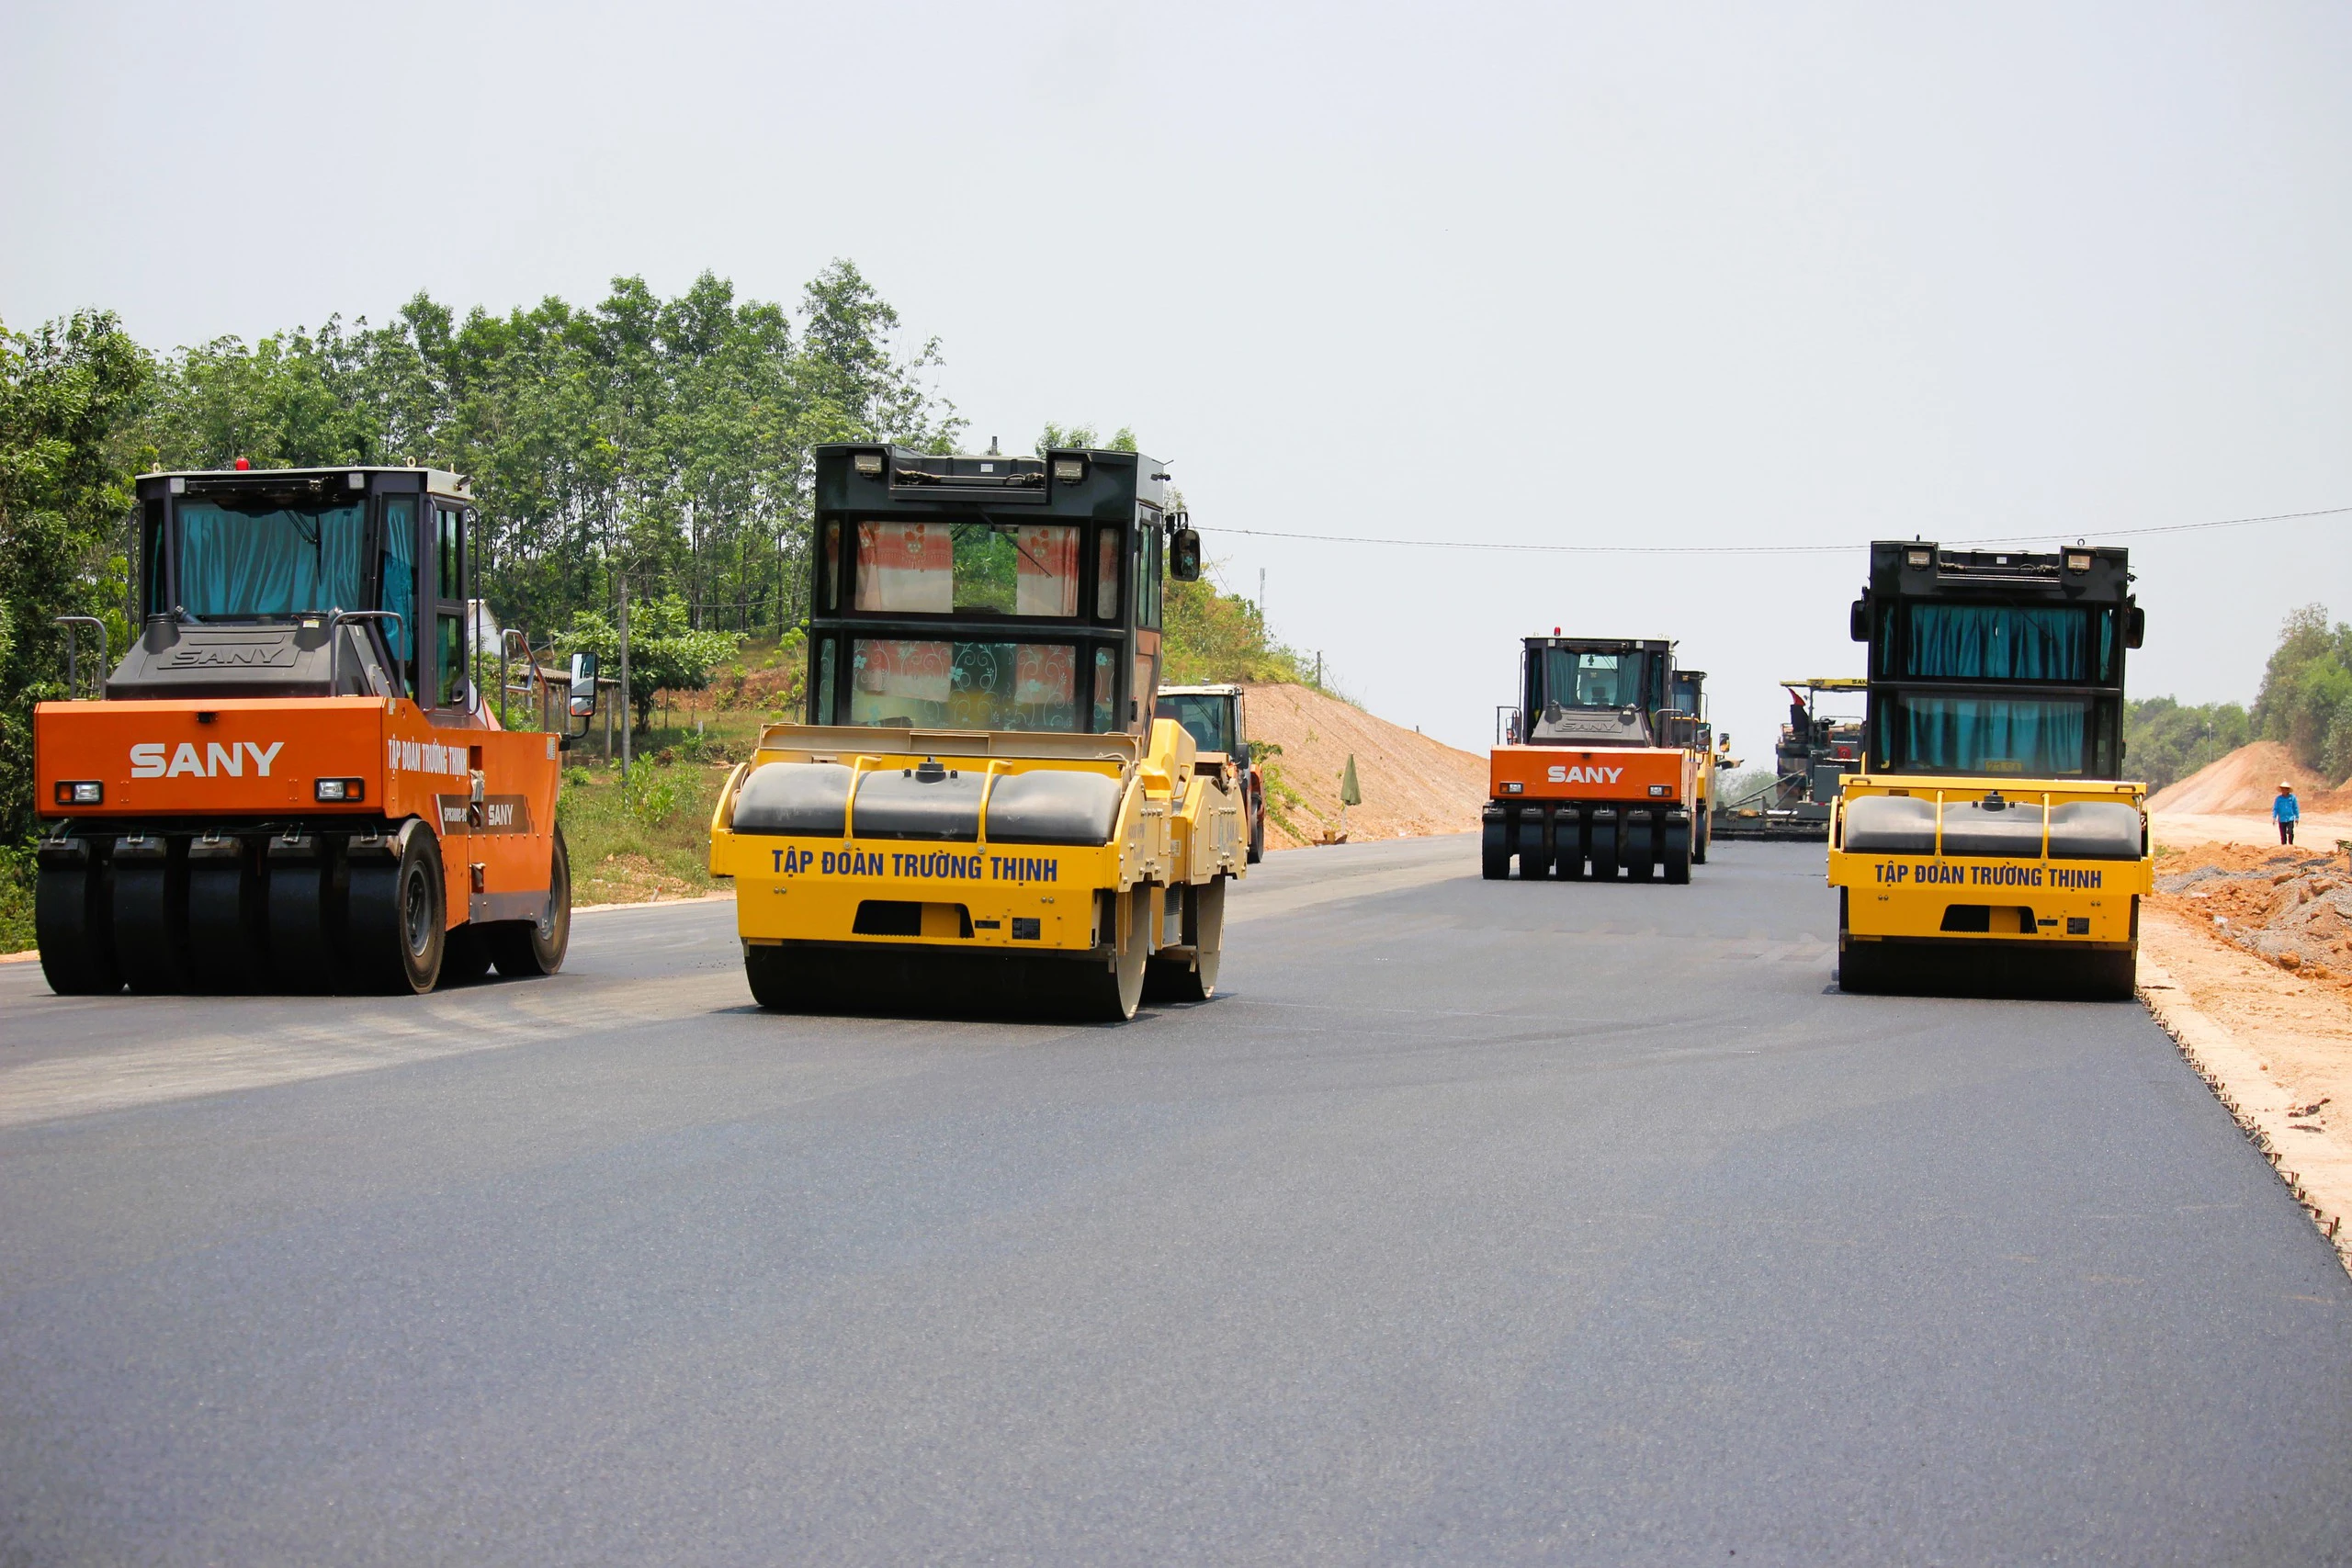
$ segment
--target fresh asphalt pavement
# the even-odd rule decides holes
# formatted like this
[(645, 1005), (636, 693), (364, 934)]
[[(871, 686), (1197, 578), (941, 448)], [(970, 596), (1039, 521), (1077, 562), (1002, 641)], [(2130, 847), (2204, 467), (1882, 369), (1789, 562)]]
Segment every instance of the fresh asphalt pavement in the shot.
[(30, 964), (0, 965), (0, 1563), (1945, 1562), (2305, 1563), (2352, 1558), (2352, 1286), (2277, 1179), (2139, 1006), (1842, 997), (1832, 986), (1834, 915), (1816, 846), (1722, 845), (1690, 886), (1482, 883), (1467, 838), (1277, 854), (1235, 894), (1220, 996), (1095, 1028), (766, 1016), (749, 1005), (726, 901), (583, 913), (564, 975), (414, 999), (51, 998)]

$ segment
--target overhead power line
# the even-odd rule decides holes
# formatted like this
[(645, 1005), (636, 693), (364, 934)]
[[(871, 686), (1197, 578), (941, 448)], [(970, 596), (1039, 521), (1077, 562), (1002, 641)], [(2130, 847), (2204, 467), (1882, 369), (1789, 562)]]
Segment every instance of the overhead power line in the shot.
[[(1684, 556), (1756, 556), (1849, 553), (1868, 548), (1867, 542), (1849, 544), (1693, 546), (1675, 545), (1516, 543), (1492, 540), (1447, 540), (1333, 535), (1237, 527), (1216, 527), (1214, 533), (1311, 542), (1527, 553)], [(2297, 513), (2133, 528), (2096, 530), (2096, 542), (2119, 538), (2238, 527), (2352, 513), (2352, 505)], [(2050, 537), (2046, 532), (1938, 540), (1939, 545), (1969, 547), (2039, 541)]]

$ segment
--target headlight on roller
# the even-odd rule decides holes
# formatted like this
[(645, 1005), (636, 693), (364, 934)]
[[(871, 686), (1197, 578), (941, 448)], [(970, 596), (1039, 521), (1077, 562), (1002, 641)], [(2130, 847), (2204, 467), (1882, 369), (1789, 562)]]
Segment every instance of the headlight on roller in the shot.
[(351, 804), (360, 802), (364, 797), (364, 781), (356, 778), (320, 778), (315, 784), (315, 798), (322, 803)]

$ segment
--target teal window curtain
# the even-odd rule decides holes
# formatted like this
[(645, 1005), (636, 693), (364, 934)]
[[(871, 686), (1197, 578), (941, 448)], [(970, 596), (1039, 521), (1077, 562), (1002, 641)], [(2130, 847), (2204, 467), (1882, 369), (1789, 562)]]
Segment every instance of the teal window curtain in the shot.
[(383, 539), (379, 559), (381, 577), (381, 608), (400, 615), (399, 624), (384, 623), (382, 629), (409, 688), (413, 692), (413, 649), (420, 631), (416, 618), (416, 500), (413, 497), (389, 497), (385, 504)]
[(2066, 606), (2027, 607), (1956, 604), (1915, 604), (1909, 606), (1908, 667), (1902, 673), (1911, 677), (2002, 681), (2032, 680), (2086, 684), (2107, 681), (2112, 665), (2113, 616), (2109, 611)]
[(360, 505), (310, 511), (238, 512), (203, 502), (184, 502), (179, 509), (182, 604), (199, 618), (240, 618), (366, 607), (367, 570), (364, 510)]
[(1896, 746), (1904, 755), (1883, 758), (1883, 765), (1967, 773), (2072, 776), (2085, 773), (2086, 702), (1908, 695), (1900, 700), (1894, 725)]
[(1541, 653), (1541, 682), (1536, 709), (1555, 701), (1565, 707), (1614, 708), (1637, 704), (1647, 705), (1644, 689), (1649, 682), (1649, 657), (1640, 653), (1612, 654), (1545, 648)]

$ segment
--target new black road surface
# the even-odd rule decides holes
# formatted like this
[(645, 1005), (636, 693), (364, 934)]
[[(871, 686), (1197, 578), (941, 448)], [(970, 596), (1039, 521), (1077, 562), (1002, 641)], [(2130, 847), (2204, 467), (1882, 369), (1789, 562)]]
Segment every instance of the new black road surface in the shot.
[(413, 999), (51, 998), (32, 964), (0, 965), (0, 1563), (294, 1564), (2343, 1562), (2352, 1550), (2352, 1286), (2276, 1179), (2138, 1006), (1845, 998), (1831, 986), (1833, 915), (1817, 846), (1724, 845), (1690, 886), (1482, 883), (1466, 838), (1276, 854), (1235, 896), (1220, 998), (1102, 1028), (775, 1017), (750, 1007), (725, 901), (582, 914), (565, 975)]

